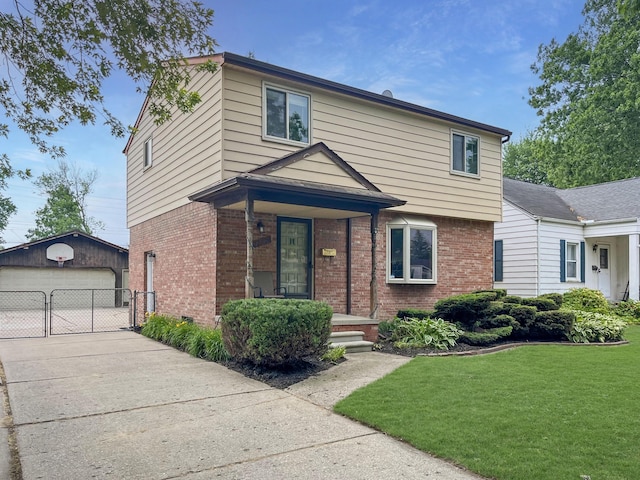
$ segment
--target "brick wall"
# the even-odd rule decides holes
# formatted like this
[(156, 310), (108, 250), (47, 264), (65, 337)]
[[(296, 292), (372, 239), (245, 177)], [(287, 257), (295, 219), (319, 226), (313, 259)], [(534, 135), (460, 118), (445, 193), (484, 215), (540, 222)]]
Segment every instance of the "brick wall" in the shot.
[[(429, 217), (437, 226), (437, 285), (407, 285), (386, 283), (386, 223), (396, 215), (391, 213), (381, 213), (377, 239), (378, 319), (390, 319), (396, 314), (399, 308), (431, 308), (437, 300), (455, 294), (469, 292), (476, 289), (492, 288), (493, 268), (493, 223), (441, 217)], [(353, 219), (352, 242), (354, 246), (352, 273), (353, 287), (352, 314), (365, 316), (369, 314), (369, 282), (371, 265), (370, 256), (370, 218)]]
[(216, 227), (216, 211), (208, 204), (194, 202), (132, 227), (130, 231), (130, 289), (135, 290), (145, 290), (145, 252), (155, 252), (154, 267), (154, 288), (157, 292), (156, 311), (165, 314), (193, 317), (199, 324), (213, 324), (216, 311), (215, 307), (216, 289), (215, 275), (216, 255), (215, 247)]
[[(317, 219), (314, 222), (314, 299), (326, 302), (337, 312), (345, 313), (347, 308), (347, 220)], [(322, 248), (336, 250), (336, 257), (322, 256)]]

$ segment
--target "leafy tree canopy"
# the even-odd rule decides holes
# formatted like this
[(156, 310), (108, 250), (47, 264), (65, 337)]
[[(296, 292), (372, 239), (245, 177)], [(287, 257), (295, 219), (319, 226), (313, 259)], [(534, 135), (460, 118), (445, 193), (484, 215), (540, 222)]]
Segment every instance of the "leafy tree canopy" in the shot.
[[(190, 75), (184, 60), (184, 56), (207, 55), (213, 53), (215, 42), (206, 32), (212, 23), (213, 11), (192, 0), (36, 0), (31, 4), (16, 0), (5, 3), (0, 16), (0, 105), (8, 119), (25, 132), (41, 152), (57, 156), (65, 155), (63, 148), (50, 145), (49, 137), (75, 120), (81, 124), (94, 124), (99, 115), (115, 136), (124, 136), (125, 129), (104, 104), (102, 89), (104, 80), (117, 68), (126, 72), (149, 97), (149, 109), (159, 123), (168, 120), (174, 108), (188, 112), (201, 100), (197, 92), (188, 90)], [(0, 135), (9, 136), (9, 124), (0, 124)], [(207, 63), (198, 68), (214, 69), (215, 65)]]
[[(576, 33), (571, 34), (562, 44), (553, 39), (548, 45), (540, 45), (536, 63), (531, 67), (542, 83), (529, 89), (530, 103), (537, 111), (542, 121), (534, 133), (529, 135), (520, 143), (511, 146), (506, 152), (512, 156), (505, 165), (505, 170), (513, 169), (512, 176), (564, 188), (640, 176), (640, 11), (634, 7), (636, 0), (620, 0), (625, 14), (620, 13), (615, 2), (608, 0), (587, 0), (583, 11), (584, 21)], [(533, 165), (527, 166), (522, 155), (531, 155)]]
[(48, 195), (46, 205), (36, 211), (35, 228), (28, 231), (27, 238), (32, 241), (67, 232), (71, 230), (79, 230), (92, 235), (96, 229), (103, 229), (103, 224), (87, 214), (87, 196), (92, 193), (93, 185), (99, 176), (96, 170), (85, 173), (74, 165), (70, 165), (62, 160), (58, 160), (58, 169), (41, 175), (34, 182), (42, 194)]

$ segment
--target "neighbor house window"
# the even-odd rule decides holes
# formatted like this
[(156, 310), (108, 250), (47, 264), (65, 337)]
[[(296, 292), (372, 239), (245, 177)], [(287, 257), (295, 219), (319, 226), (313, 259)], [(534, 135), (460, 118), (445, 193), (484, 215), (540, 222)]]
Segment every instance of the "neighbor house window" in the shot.
[(267, 85), (264, 86), (264, 137), (271, 139), (277, 139), (294, 142), (308, 144), (310, 136), (310, 96), (305, 94)]
[(564, 240), (560, 240), (560, 282), (574, 281), (585, 282), (585, 242), (572, 242)]
[(149, 138), (145, 141), (144, 146), (144, 151), (143, 168), (147, 168), (151, 166), (152, 164), (153, 159), (152, 138)]
[(452, 162), (451, 167), (453, 172), (479, 176), (479, 149), (480, 141), (479, 137), (459, 132), (452, 132)]
[(494, 240), (494, 282), (503, 282), (503, 240)]
[(400, 217), (387, 224), (387, 283), (436, 283), (436, 237), (437, 229), (435, 224), (426, 220)]

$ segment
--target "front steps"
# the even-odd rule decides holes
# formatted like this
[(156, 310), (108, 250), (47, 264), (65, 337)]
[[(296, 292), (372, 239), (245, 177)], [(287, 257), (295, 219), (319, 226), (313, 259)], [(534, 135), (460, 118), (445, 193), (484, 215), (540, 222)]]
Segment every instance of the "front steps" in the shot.
[(332, 332), (329, 338), (329, 347), (332, 348), (339, 346), (345, 347), (347, 354), (365, 352), (372, 352), (373, 342), (363, 340), (365, 334), (361, 331), (341, 331), (339, 332)]

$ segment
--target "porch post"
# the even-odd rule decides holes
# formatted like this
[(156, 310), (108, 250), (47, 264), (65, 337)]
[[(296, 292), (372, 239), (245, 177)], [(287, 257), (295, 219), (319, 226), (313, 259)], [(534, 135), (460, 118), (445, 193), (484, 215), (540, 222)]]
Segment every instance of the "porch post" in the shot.
[(640, 296), (640, 264), (639, 259), (640, 255), (639, 248), (640, 250), (640, 245), (639, 241), (640, 235), (636, 234), (632, 234), (628, 236), (629, 248), (629, 299), (638, 301)]
[(254, 209), (254, 201), (249, 192), (247, 195), (245, 209), (246, 237), (247, 244), (246, 253), (246, 266), (245, 289), (245, 298), (253, 298), (254, 295), (253, 290), (254, 281), (253, 266), (253, 252), (254, 254), (253, 237)]
[(375, 319), (377, 318), (378, 303), (377, 280), (377, 272), (376, 257), (377, 243), (378, 221), (378, 216), (379, 212), (377, 210), (371, 214), (371, 268), (370, 295), (370, 318)]

